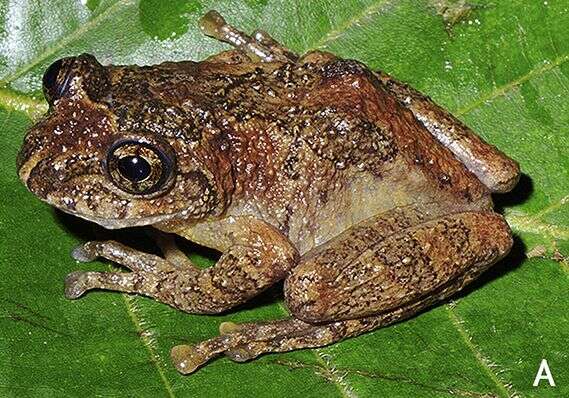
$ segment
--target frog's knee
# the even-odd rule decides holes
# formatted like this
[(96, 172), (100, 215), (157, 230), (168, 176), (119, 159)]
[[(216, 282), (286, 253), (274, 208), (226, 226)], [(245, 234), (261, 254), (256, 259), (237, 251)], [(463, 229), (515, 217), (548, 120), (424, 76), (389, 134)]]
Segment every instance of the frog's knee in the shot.
[(307, 322), (315, 323), (334, 320), (331, 311), (331, 305), (330, 294), (330, 290), (327, 286), (325, 275), (319, 273), (311, 263), (305, 263), (298, 266), (290, 276), (285, 280), (284, 291), (286, 305), (292, 315)]

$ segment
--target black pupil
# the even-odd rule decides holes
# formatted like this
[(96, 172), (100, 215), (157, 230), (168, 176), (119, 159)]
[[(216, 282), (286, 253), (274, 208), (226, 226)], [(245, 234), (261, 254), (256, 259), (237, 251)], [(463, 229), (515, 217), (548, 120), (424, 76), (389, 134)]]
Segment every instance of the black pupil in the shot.
[(127, 156), (118, 160), (118, 170), (124, 177), (133, 182), (139, 182), (145, 180), (151, 173), (151, 167), (149, 163), (143, 158), (139, 156)]

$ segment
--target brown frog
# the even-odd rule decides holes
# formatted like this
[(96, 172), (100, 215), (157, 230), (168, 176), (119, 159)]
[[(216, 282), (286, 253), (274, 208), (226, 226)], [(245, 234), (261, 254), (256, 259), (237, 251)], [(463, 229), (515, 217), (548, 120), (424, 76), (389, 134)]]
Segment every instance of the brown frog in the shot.
[(72, 272), (65, 281), (65, 296), (74, 299), (91, 289), (106, 289), (148, 296), (186, 312), (212, 314), (230, 310), (284, 279), (284, 299), (292, 318), (277, 321), (245, 324), (221, 323), (219, 336), (193, 346), (182, 345), (172, 348), (173, 364), (186, 375), (221, 353), (236, 361), (245, 361), (266, 353), (327, 345), (409, 317), (427, 307), (454, 294), (509, 252), (513, 240), (507, 223), (492, 210), (491, 193), (511, 191), (520, 176), (518, 164), (474, 134), (468, 127), (417, 91), (382, 72), (373, 72), (357, 61), (340, 59), (327, 52), (315, 51), (299, 57), (260, 30), (249, 36), (226, 24), (220, 15), (212, 10), (200, 21), (203, 32), (236, 47), (199, 62), (169, 62), (153, 66), (102, 66), (93, 56), (85, 54), (56, 61), (45, 73), (42, 85), (51, 109), (28, 133), (18, 158), (19, 175), (28, 188), (41, 199), (62, 210), (110, 228), (150, 225), (161, 231), (176, 234), (223, 253), (216, 265), (206, 269), (197, 268), (172, 244), (171, 235), (160, 235), (158, 241), (164, 257), (143, 253), (113, 241), (88, 242), (72, 253), (79, 262), (103, 257), (128, 268), (133, 272)]

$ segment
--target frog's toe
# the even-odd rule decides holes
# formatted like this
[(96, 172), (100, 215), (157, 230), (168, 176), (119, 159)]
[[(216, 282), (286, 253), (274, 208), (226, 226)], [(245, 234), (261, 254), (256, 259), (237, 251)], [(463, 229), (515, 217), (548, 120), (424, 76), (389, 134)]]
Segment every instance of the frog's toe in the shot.
[(240, 346), (229, 350), (225, 352), (226, 357), (230, 359), (235, 362), (245, 362), (255, 358), (259, 355), (250, 349), (249, 350), (246, 345)]
[(91, 248), (90, 242), (87, 243), (74, 248), (71, 254), (72, 258), (80, 262), (90, 262), (96, 259), (97, 255)]
[(199, 27), (205, 34), (216, 38), (220, 37), (221, 29), (226, 26), (226, 22), (222, 16), (218, 12), (214, 10), (209, 10), (199, 21)]
[(69, 299), (76, 299), (83, 295), (88, 289), (87, 282), (87, 276), (85, 272), (79, 271), (69, 273), (65, 279), (65, 297)]
[(219, 333), (222, 335), (231, 333), (236, 332), (242, 329), (241, 325), (231, 322), (222, 322), (219, 326)]
[(209, 358), (201, 353), (193, 347), (189, 345), (177, 345), (172, 348), (170, 353), (173, 364), (180, 373), (185, 375), (190, 374), (194, 372), (201, 366), (206, 363)]

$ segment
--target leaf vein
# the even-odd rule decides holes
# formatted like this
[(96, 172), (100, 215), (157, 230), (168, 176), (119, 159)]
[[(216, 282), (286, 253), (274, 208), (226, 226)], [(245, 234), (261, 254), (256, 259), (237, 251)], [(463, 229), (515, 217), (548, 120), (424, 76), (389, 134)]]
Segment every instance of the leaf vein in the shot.
[[(439, 393), (454, 394), (465, 397), (478, 397), (483, 398), (489, 396), (489, 393), (481, 393), (473, 391), (464, 390), (448, 387), (440, 387), (416, 381), (405, 376), (382, 374), (378, 372), (344, 367), (339, 367), (335, 370), (343, 372), (346, 374), (352, 374), (369, 379), (379, 379), (390, 382), (398, 383), (402, 382), (419, 388)], [(293, 361), (277, 360), (270, 363), (278, 365), (284, 366), (291, 370), (311, 368), (312, 369), (318, 369), (313, 372), (320, 373), (320, 365), (307, 363), (300, 361)]]
[(481, 367), (496, 386), (500, 395), (506, 398), (513, 396), (518, 396), (518, 394), (512, 391), (512, 386), (501, 381), (496, 373), (492, 369), (490, 365), (491, 363), (472, 342), (471, 337), (466, 329), (463, 325), (464, 322), (449, 305), (444, 305), (446, 311), (451, 322), (461, 337), (467, 347), (471, 352)]
[(508, 83), (498, 87), (482, 96), (470, 103), (460, 108), (454, 112), (455, 115), (460, 116), (467, 114), (484, 104), (506, 94), (515, 88), (528, 81), (558, 67), (569, 60), (569, 53), (556, 58), (552, 61), (532, 69), (525, 74), (513, 80)]
[(569, 195), (567, 195), (543, 208), (532, 217), (536, 219), (541, 217), (551, 212), (560, 208), (564, 205), (568, 203), (569, 203)]
[(141, 339), (149, 355), (151, 362), (155, 367), (164, 386), (167, 394), (171, 398), (176, 398), (169, 380), (167, 378), (164, 370), (152, 336), (152, 332), (143, 328), (143, 320), (139, 314), (135, 304), (135, 298), (125, 294), (123, 296), (127, 312), (135, 327), (137, 332)]
[(389, 0), (379, 0), (366, 7), (359, 13), (355, 15), (351, 18), (345, 21), (335, 28), (333, 28), (315, 42), (305, 47), (305, 52), (324, 47), (329, 43), (335, 40), (355, 25), (359, 24), (361, 21), (379, 11), (389, 3)]
[(550, 237), (559, 240), (569, 240), (569, 228), (567, 228), (540, 221), (536, 219), (532, 216), (520, 214), (509, 214), (507, 218), (509, 225), (515, 230), (521, 232), (537, 234)]

